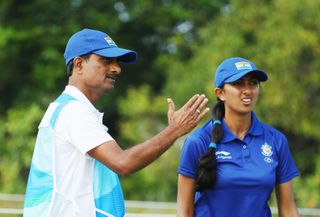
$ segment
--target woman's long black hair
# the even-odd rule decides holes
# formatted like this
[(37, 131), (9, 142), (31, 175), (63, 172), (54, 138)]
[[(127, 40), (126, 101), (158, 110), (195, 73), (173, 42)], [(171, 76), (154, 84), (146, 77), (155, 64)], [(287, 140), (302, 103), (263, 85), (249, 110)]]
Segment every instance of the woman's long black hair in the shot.
[(201, 156), (199, 160), (197, 174), (197, 178), (195, 187), (195, 191), (201, 192), (205, 190), (214, 186), (216, 182), (216, 148), (214, 145), (219, 143), (223, 136), (223, 130), (221, 124), (222, 120), (224, 116), (225, 112), (224, 102), (218, 98), (216, 103), (212, 110), (212, 115), (214, 122), (211, 134), (211, 143), (214, 144), (209, 146), (208, 151)]

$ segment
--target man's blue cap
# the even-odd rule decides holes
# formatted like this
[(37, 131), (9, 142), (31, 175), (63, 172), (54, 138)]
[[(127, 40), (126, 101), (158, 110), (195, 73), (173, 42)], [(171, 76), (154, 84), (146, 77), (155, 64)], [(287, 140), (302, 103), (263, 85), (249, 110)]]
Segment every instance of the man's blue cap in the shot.
[(128, 63), (136, 61), (137, 57), (137, 53), (135, 51), (119, 48), (109, 35), (103, 32), (95, 30), (89, 29), (84, 29), (71, 36), (66, 46), (64, 55), (66, 64), (67, 66), (71, 60), (78, 56), (94, 53), (101, 56), (111, 58), (118, 58), (120, 62)]
[(264, 82), (262, 81), (267, 81), (268, 77), (266, 73), (263, 71), (259, 69), (250, 61), (240, 57), (233, 57), (225, 60), (219, 65), (216, 71), (215, 76), (215, 88), (220, 88), (226, 83), (230, 83), (234, 82), (238, 80), (249, 73), (252, 73), (257, 76), (258, 80)]

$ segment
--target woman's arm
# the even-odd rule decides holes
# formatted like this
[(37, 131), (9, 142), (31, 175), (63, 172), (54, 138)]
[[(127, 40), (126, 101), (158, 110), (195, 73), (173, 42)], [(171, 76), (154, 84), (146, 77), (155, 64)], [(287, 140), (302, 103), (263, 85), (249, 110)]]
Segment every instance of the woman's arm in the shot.
[(300, 217), (295, 203), (292, 189), (292, 185), (291, 181), (285, 183), (279, 184), (276, 187), (276, 192), (278, 208), (279, 213), (279, 217)]
[(178, 179), (178, 186), (177, 205), (177, 216), (180, 217), (193, 217), (194, 215), (194, 198), (195, 194), (194, 187), (196, 182), (197, 181), (193, 179), (179, 174)]

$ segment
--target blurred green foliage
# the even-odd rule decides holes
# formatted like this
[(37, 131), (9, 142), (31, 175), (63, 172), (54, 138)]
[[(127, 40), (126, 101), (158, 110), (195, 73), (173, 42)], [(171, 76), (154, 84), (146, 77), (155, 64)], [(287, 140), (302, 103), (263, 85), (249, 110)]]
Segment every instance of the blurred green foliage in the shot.
[[(170, 0), (100, 1), (78, 0), (55, 1), (41, 0), (1, 0), (0, 8), (0, 116), (0, 192), (13, 193), (24, 193), (30, 163), (38, 125), (47, 106), (63, 89), (67, 82), (66, 71), (63, 57), (64, 47), (71, 34), (83, 28), (94, 28), (107, 32), (122, 47), (137, 50), (140, 59), (134, 64), (123, 65), (122, 74), (113, 92), (102, 98), (97, 106), (105, 114), (104, 121), (113, 137), (125, 148), (141, 142), (158, 132), (166, 126), (167, 97), (172, 97), (178, 108), (195, 93), (205, 93), (210, 100), (210, 107), (215, 103), (213, 92), (213, 77), (216, 66), (224, 59), (233, 56), (240, 56), (250, 59), (269, 74), (269, 81), (264, 84), (256, 111), (261, 120), (279, 129), (287, 135), (296, 162), (302, 176), (294, 180), (297, 202), (299, 207), (320, 207), (320, 152), (320, 61), (316, 61), (320, 55), (320, 2), (316, 0), (263, 0), (259, 1), (251, 0)], [(129, 177), (121, 178), (126, 199), (175, 201), (177, 176), (176, 171), (178, 165), (180, 149), (184, 138), (180, 138), (175, 145), (152, 165)]]

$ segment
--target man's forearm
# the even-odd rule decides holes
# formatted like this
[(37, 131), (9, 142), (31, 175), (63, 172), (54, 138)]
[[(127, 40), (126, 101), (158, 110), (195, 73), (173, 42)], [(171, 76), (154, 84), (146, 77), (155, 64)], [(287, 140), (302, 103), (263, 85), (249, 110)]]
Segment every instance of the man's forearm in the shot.
[(173, 145), (176, 140), (181, 136), (177, 130), (169, 126), (162, 131), (158, 134), (142, 143), (134, 146), (124, 151), (124, 158), (127, 162), (124, 164), (130, 165), (126, 175), (128, 175), (148, 165), (155, 160), (168, 149)]

